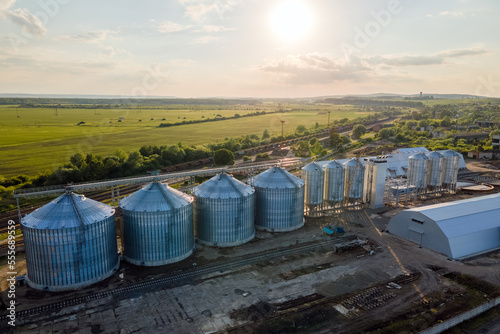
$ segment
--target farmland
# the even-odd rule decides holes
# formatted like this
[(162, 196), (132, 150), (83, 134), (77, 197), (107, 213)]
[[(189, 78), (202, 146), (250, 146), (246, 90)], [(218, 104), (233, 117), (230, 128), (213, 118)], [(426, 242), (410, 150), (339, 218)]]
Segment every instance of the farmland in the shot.
[[(35, 175), (41, 171), (52, 170), (67, 162), (70, 156), (78, 152), (104, 155), (112, 153), (119, 148), (129, 152), (137, 149), (144, 145), (170, 145), (181, 142), (185, 145), (197, 145), (220, 141), (227, 137), (236, 137), (241, 135), (254, 134), (261, 135), (264, 129), (268, 129), (271, 135), (281, 134), (281, 121), (285, 121), (284, 127), (285, 133), (291, 133), (301, 124), (310, 127), (317, 123), (326, 125), (328, 117), (327, 111), (331, 112), (329, 121), (345, 118), (351, 119), (367, 114), (358, 107), (304, 104), (292, 104), (284, 106), (271, 103), (265, 103), (257, 105), (240, 105), (222, 106), (186, 105), (158, 107), (134, 106), (130, 108), (103, 109), (65, 108), (22, 108), (15, 106), (0, 106), (0, 174), (7, 176), (20, 174)], [(268, 114), (193, 124), (184, 124), (163, 128), (159, 127), (161, 123), (177, 123), (210, 119), (234, 117), (236, 113), (241, 116), (264, 111)]]

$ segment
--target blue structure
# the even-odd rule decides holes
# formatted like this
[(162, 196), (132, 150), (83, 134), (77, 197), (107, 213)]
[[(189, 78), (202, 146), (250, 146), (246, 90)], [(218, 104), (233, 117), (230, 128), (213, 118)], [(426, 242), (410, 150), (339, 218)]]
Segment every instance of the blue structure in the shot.
[(111, 207), (76, 194), (68, 192), (26, 216), (21, 221), (21, 227), (23, 234), (26, 251), (27, 273), (28, 284), (35, 289), (53, 291), (75, 290), (103, 280), (113, 274), (119, 266), (119, 259), (117, 251), (117, 246), (115, 220), (115, 210)]
[(146, 266), (158, 266), (180, 261), (190, 256), (195, 247), (193, 224), (193, 198), (164, 184), (157, 182), (153, 182), (120, 201), (120, 206), (123, 218), (123, 237), (124, 259), (132, 264)]
[(254, 219), (255, 203), (255, 190), (251, 187), (239, 181), (227, 174), (221, 173), (193, 189), (192, 193), (195, 197), (194, 202), (194, 218), (198, 241), (202, 244), (211, 246), (226, 247), (241, 245), (253, 239), (255, 235)]
[(304, 225), (304, 181), (291, 174), (284, 169), (277, 167), (272, 168), (258, 175), (250, 182), (255, 188), (256, 205), (255, 228), (273, 232), (282, 232), (291, 231), (299, 228)]

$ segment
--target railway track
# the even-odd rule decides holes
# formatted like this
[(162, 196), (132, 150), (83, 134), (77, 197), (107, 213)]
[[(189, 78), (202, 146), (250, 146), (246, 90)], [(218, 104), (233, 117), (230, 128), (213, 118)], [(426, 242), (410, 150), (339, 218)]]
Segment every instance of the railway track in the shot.
[[(147, 280), (122, 287), (70, 299), (16, 312), (16, 318), (20, 318), (34, 315), (49, 311), (56, 311), (68, 306), (72, 306), (112, 296), (117, 296), (132, 292), (142, 291), (147, 289), (164, 287), (170, 284), (179, 283), (198, 278), (205, 275), (217, 272), (222, 272), (244, 266), (261, 262), (267, 261), (285, 256), (299, 254), (347, 240), (352, 238), (352, 236), (343, 236), (336, 239), (304, 245), (301, 245), (279, 250), (268, 251), (251, 255), (243, 256), (224, 263), (209, 264), (188, 270), (181, 273), (174, 274), (159, 278)], [(0, 316), (0, 323), (6, 323), (7, 319), (7, 314)]]

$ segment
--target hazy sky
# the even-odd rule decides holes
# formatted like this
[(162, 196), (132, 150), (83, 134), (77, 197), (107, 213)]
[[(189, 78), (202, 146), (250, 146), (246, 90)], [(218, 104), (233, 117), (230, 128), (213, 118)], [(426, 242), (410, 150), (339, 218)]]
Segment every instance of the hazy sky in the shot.
[(227, 97), (300, 97), (343, 94), (388, 93), (461, 93), (500, 96), (500, 0), (400, 0), (215, 0), (149, 0), (143, 1), (119, 0), (0, 0), (0, 93), (132, 95), (152, 95), (190, 97), (222, 96)]

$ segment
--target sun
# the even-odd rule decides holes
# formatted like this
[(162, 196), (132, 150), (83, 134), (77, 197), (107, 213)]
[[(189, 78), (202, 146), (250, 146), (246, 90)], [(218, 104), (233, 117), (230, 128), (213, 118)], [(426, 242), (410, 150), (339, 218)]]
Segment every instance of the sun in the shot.
[(304, 1), (298, 0), (284, 0), (277, 5), (271, 13), (270, 20), (271, 27), (275, 35), (281, 40), (288, 43), (295, 42), (301, 40), (310, 32), (313, 21), (313, 17), (311, 9)]

